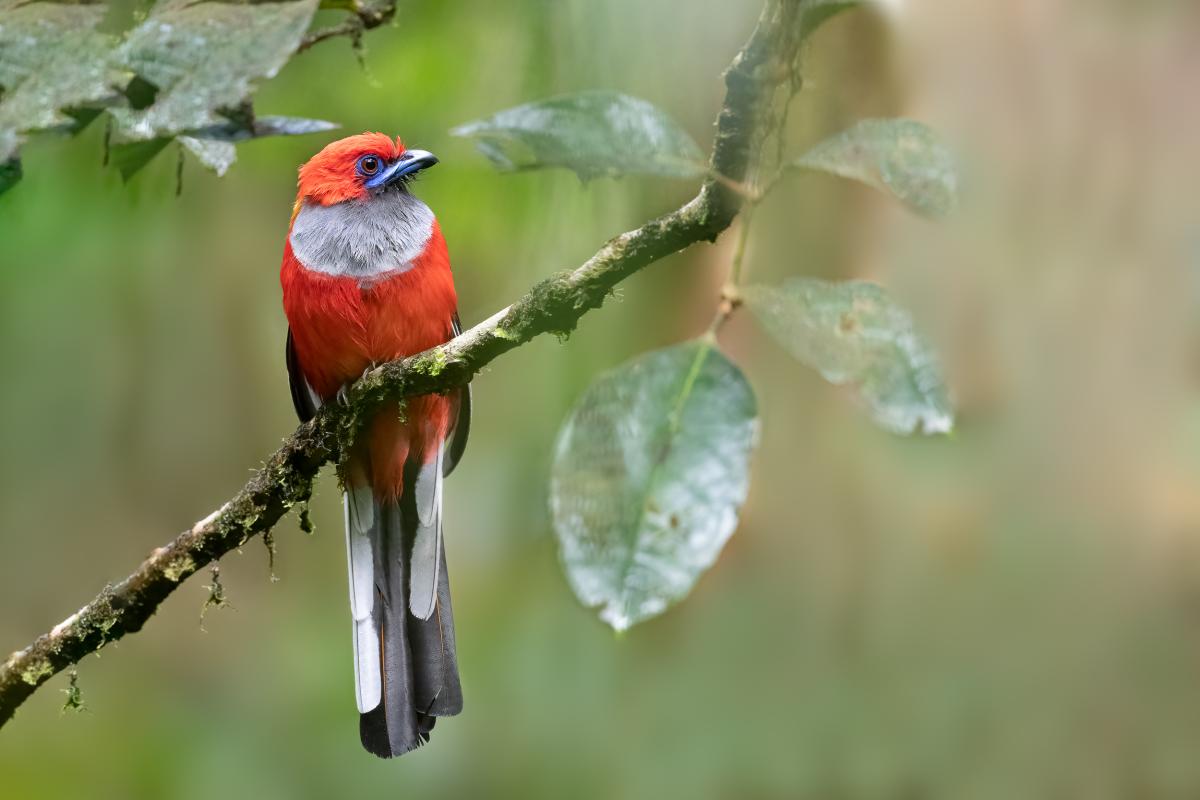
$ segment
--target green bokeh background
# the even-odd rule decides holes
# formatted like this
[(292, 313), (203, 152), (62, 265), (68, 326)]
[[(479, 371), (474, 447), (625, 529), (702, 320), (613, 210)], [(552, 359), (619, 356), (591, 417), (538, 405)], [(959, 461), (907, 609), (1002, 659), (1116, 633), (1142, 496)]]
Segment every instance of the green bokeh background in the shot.
[[(547, 336), (503, 357), (477, 378), (473, 442), (447, 490), (447, 536), (467, 710), (438, 725), (431, 746), (392, 763), (372, 759), (358, 746), (338, 492), (329, 474), (318, 483), (310, 538), (290, 518), (277, 529), (276, 583), (259, 540), (221, 562), (232, 609), (211, 611), (200, 630), (205, 574), (185, 583), (146, 628), (78, 666), (86, 712), (61, 714), (65, 676), (53, 678), (0, 733), (0, 798), (424, 797), (607, 798), (1190, 798), (1200, 795), (1200, 424), (1196, 367), (1199, 235), (1194, 210), (1198, 12), (1185, 3), (944, 4), (914, 0), (881, 14), (844, 14), (821, 31), (808, 55), (808, 85), (792, 110), (789, 139), (798, 149), (862, 117), (906, 114), (933, 124), (964, 154), (964, 209), (945, 224), (921, 222), (867, 189), (816, 176), (785, 186), (757, 217), (747, 266), (754, 281), (799, 274), (882, 280), (939, 347), (962, 413), (950, 438), (900, 439), (873, 428), (845, 394), (793, 362), (742, 316), (722, 332), (723, 349), (742, 365), (759, 393), (764, 428), (742, 526), (685, 603), (618, 638), (575, 602), (560, 572), (546, 508), (547, 477), (556, 426), (596, 372), (704, 329), (728, 264), (733, 236), (668, 259), (632, 279), (564, 343)], [(24, 147), (25, 181), (0, 199), (0, 649), (22, 647), (233, 493), (294, 425), (285, 376), (277, 268), (294, 193), (295, 167), (335, 135), (250, 142), (222, 180), (188, 161), (177, 199), (173, 147), (126, 187), (101, 163), (98, 125), (74, 141), (40, 137)], [(259, 112), (335, 119), (346, 133), (383, 129), (442, 157), (416, 190), (438, 212), (455, 267), (464, 321), (479, 322), (546, 274), (579, 264), (605, 239), (684, 202), (696, 188), (686, 182), (629, 179), (582, 184), (568, 173), (498, 175), (449, 127), (558, 91), (624, 90), (662, 106), (706, 148), (723, 89), (718, 76), (754, 24), (755, 2), (524, 0), (516, 2), (403, 2), (395, 25), (369, 33), (366, 74), (343, 39), (298, 56), (257, 94)]]

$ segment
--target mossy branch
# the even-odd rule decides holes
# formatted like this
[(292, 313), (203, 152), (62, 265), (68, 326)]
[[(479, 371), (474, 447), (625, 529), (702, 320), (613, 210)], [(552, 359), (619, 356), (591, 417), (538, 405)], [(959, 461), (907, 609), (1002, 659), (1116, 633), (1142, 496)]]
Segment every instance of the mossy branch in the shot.
[(800, 0), (770, 0), (749, 40), (725, 73), (726, 96), (718, 118), (711, 160), (712, 171), (724, 178), (708, 180), (694, 199), (678, 209), (610, 240), (582, 266), (541, 281), (519, 300), (444, 345), (371, 370), (348, 391), (346, 402), (327, 405), (309, 422), (298, 428), (233, 499), (164, 546), (157, 549), (131, 574), (118, 584), (106, 586), (96, 598), (24, 649), (12, 654), (0, 668), (0, 726), (10, 720), (20, 704), (50, 677), (108, 643), (140, 630), (160, 605), (186, 578), (252, 538), (271, 530), (291, 508), (307, 503), (317, 473), (325, 463), (335, 463), (363, 420), (384, 400), (447, 391), (463, 385), (492, 360), (541, 334), (570, 332), (585, 313), (600, 306), (620, 281), (656, 261), (700, 241), (712, 241), (731, 224), (744, 198), (730, 187), (743, 183), (752, 157), (763, 143), (777, 89), (788, 79), (798, 46)]

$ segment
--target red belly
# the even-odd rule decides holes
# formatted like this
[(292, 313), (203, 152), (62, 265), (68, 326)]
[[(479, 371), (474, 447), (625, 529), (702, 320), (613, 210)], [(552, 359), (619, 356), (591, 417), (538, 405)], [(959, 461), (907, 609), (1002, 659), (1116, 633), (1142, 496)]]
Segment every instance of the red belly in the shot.
[[(407, 271), (391, 274), (372, 284), (362, 284), (355, 278), (333, 276), (307, 269), (294, 257), (290, 244), (286, 244), (281, 272), (284, 308), (291, 329), (296, 355), (306, 380), (323, 402), (333, 399), (339, 389), (354, 382), (369, 367), (426, 350), (451, 339), (457, 302), (443, 235), (435, 223), (428, 247)], [(352, 460), (352, 479), (368, 481), (383, 498), (399, 496), (406, 458), (432, 459), (446, 435), (451, 413), (451, 399), (436, 394), (408, 399), (402, 411), (398, 405), (382, 408), (371, 423), (365, 446), (357, 447)]]

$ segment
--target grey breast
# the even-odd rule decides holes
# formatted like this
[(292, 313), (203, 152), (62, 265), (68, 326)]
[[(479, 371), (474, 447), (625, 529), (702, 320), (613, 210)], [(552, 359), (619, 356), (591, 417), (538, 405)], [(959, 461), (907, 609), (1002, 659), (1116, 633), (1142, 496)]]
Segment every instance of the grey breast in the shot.
[(306, 200), (293, 224), (290, 240), (294, 255), (308, 269), (332, 275), (367, 279), (384, 273), (403, 271), (411, 267), (410, 262), (422, 253), (431, 236), (434, 217), (427, 205), (407, 192), (392, 191), (364, 200), (353, 200), (326, 206)]

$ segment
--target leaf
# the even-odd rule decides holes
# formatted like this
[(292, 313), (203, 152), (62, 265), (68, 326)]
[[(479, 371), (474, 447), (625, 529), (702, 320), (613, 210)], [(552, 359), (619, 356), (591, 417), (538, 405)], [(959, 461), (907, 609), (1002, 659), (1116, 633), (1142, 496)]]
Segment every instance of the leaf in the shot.
[(109, 145), (109, 161), (120, 173), (124, 182), (129, 180), (170, 143), (170, 137), (161, 137), (149, 140), (126, 142), (114, 142)]
[(852, 384), (874, 421), (885, 429), (900, 434), (949, 432), (953, 426), (953, 413), (937, 360), (928, 342), (915, 332), (910, 313), (893, 304), (882, 288), (875, 284), (857, 281), (838, 283), (808, 278), (792, 278), (779, 287), (751, 286), (741, 291), (747, 305), (772, 336), (799, 361), (819, 371), (831, 384)]
[(2, 194), (11, 188), (21, 180), (23, 174), (20, 160), (15, 157), (13, 157), (4, 161), (0, 162), (0, 194)]
[(567, 577), (579, 599), (587, 606), (603, 606), (599, 617), (619, 631), (662, 612), (670, 604), (685, 596), (703, 571), (712, 565), (736, 526), (738, 512), (747, 495), (750, 455), (758, 429), (755, 395), (739, 369), (705, 341), (695, 341), (647, 354), (599, 378), (585, 393), (571, 413), (559, 435), (551, 485), (551, 510)]
[[(249, 129), (230, 123), (212, 126), (177, 136), (181, 144), (203, 164), (222, 177), (236, 160), (235, 143), (277, 135), (299, 135), (329, 130), (337, 127), (335, 123), (319, 120), (278, 116), (256, 118)], [(123, 179), (127, 181), (159, 153), (170, 141), (172, 137), (160, 137), (151, 140), (113, 143), (111, 150), (113, 163), (121, 172)]]
[(255, 121), (253, 131), (253, 138), (261, 138), (267, 136), (283, 136), (302, 135), (332, 130), (339, 126), (335, 123), (323, 120), (281, 116), (258, 117)]
[(232, 142), (225, 140), (193, 137), (182, 135), (178, 137), (182, 145), (207, 167), (214, 171), (219, 176), (223, 176), (228, 169), (236, 160), (236, 148)]
[(338, 127), (333, 123), (321, 120), (276, 116), (256, 118), (249, 129), (235, 125), (215, 126), (187, 135), (179, 135), (180, 142), (206, 166), (213, 170), (219, 176), (223, 176), (236, 159), (235, 142), (278, 135), (300, 135), (328, 130)]
[(477, 148), (500, 169), (508, 171), (557, 167), (571, 168), (583, 181), (594, 177), (636, 174), (676, 177), (692, 177), (706, 173), (703, 155), (694, 141), (666, 114), (645, 100), (614, 92), (591, 91), (548, 99), (504, 110), (484, 120), (467, 123), (451, 130), (452, 135), (476, 139)]
[(72, 135), (76, 135), (85, 129), (102, 114), (104, 109), (96, 107), (75, 107), (63, 109), (63, 113), (69, 118), (69, 122), (63, 126), (64, 131)]
[(816, 170), (860, 181), (894, 195), (917, 212), (930, 217), (943, 216), (956, 206), (957, 178), (952, 155), (927, 126), (911, 120), (894, 119), (890, 120), (864, 120), (846, 131), (824, 141), (793, 163), (794, 167)]
[(273, 77), (297, 48), (317, 6), (317, 0), (244, 4), (204, 2), (187, 5), (173, 0), (158, 3), (146, 21), (130, 32), (115, 54), (119, 63), (159, 90), (152, 104), (142, 109), (112, 108), (120, 136), (126, 139), (151, 139), (223, 124), (219, 111), (224, 108), (236, 108), (249, 96), (257, 79)]
[(108, 58), (114, 39), (95, 30), (107, 11), (103, 5), (71, 5), (51, 3), (30, 3), (4, 9), (0, 21), (0, 134), (39, 130), (70, 123), (70, 119), (61, 113), (61, 109), (102, 100), (114, 95)]

